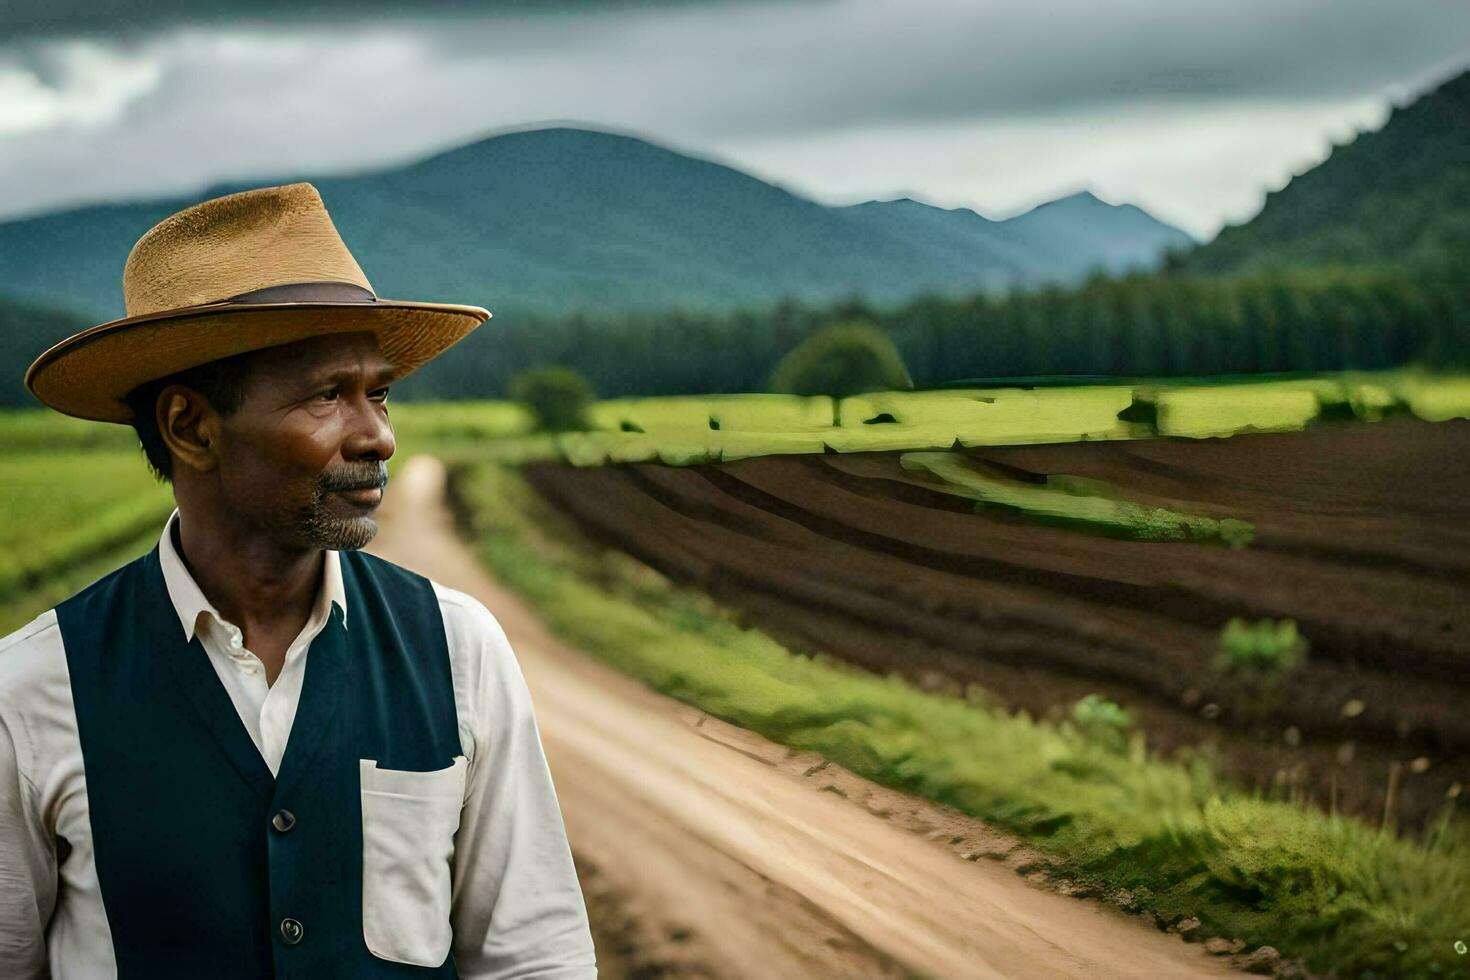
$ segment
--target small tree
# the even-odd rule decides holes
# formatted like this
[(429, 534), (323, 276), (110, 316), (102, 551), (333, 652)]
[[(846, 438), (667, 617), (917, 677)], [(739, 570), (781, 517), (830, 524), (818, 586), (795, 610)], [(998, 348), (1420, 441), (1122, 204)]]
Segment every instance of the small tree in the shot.
[(1121, 752), (1127, 748), (1133, 719), (1128, 711), (1109, 699), (1092, 692), (1076, 702), (1073, 707), (1071, 718), (1076, 727), (1086, 738), (1110, 751)]
[(801, 395), (826, 395), (837, 398), (875, 390), (911, 389), (913, 384), (902, 357), (890, 338), (868, 320), (846, 320), (818, 330), (792, 349), (779, 363), (771, 375), (768, 386), (771, 391)]
[(1309, 645), (1306, 639), (1299, 635), (1295, 621), (1290, 619), (1273, 620), (1266, 619), (1250, 625), (1240, 617), (1232, 617), (1220, 632), (1218, 650), (1214, 665), (1217, 670), (1252, 683), (1274, 685), (1305, 659)]
[(509, 389), (512, 398), (525, 404), (535, 417), (537, 429), (541, 431), (584, 431), (590, 428), (587, 410), (595, 395), (593, 387), (579, 372), (563, 366), (551, 365), (533, 368), (516, 375), (510, 380)]
[(1220, 692), (1239, 724), (1253, 725), (1262, 722), (1280, 707), (1284, 699), (1284, 679), (1305, 660), (1309, 644), (1298, 632), (1294, 619), (1275, 621), (1267, 619), (1251, 624), (1239, 617), (1232, 617), (1220, 633), (1218, 651), (1212, 666), (1226, 683)]

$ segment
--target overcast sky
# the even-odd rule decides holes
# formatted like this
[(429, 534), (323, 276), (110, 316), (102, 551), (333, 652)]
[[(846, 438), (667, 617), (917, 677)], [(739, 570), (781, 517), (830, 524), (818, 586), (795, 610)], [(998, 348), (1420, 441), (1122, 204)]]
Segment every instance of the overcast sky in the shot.
[(1470, 3), (1458, 0), (789, 0), (620, 4), (442, 3), (431, 16), (363, 2), (214, 4), (208, 21), (197, 20), (198, 3), (154, 3), (144, 20), (131, 0), (7, 0), (0, 4), (0, 218), (125, 197), (194, 192), (215, 181), (360, 171), (407, 161), (499, 131), (560, 123), (618, 130), (731, 165), (825, 203), (905, 196), (1001, 218), (1085, 187), (1113, 203), (1132, 202), (1204, 239), (1257, 211), (1264, 193), (1324, 158), (1331, 142), (1382, 124), (1390, 107), (1470, 65)]

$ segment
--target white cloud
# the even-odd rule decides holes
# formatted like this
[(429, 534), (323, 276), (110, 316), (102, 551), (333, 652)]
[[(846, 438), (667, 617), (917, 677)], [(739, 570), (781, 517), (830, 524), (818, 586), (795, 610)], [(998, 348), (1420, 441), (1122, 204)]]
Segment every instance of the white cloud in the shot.
[(0, 53), (0, 138), (13, 138), (21, 134), (73, 126), (96, 129), (115, 121), (127, 105), (155, 89), (162, 75), (159, 64), (147, 56), (120, 51), (95, 41), (73, 40), (47, 43), (26, 58), (18, 52)]

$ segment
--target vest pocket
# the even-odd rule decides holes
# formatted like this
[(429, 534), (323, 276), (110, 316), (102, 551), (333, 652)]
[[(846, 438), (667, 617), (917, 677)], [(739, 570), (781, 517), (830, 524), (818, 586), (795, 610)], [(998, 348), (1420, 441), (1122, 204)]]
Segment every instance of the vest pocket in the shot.
[(451, 863), (464, 795), (467, 758), (458, 754), (449, 768), (426, 772), (378, 768), (376, 759), (359, 760), (363, 850), (362, 884), (364, 940), (370, 952), (380, 959), (421, 966), (439, 967), (448, 955), (452, 944), (451, 905)]

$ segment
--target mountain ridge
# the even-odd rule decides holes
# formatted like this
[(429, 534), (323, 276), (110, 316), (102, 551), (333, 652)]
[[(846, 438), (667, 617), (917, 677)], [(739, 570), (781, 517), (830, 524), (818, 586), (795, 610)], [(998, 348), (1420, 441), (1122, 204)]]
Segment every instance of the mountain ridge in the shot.
[(318, 187), (340, 231), (381, 296), (421, 296), (541, 314), (680, 308), (718, 310), (765, 305), (784, 298), (824, 303), (857, 293), (878, 303), (898, 303), (925, 292), (961, 295), (985, 289), (1077, 280), (1095, 266), (1114, 271), (1157, 263), (1166, 248), (1188, 239), (1184, 232), (1123, 206), (1078, 207), (1074, 195), (998, 222), (967, 208), (942, 209), (916, 201), (894, 209), (892, 201), (839, 206), (822, 204), (718, 161), (676, 151), (634, 135), (568, 125), (501, 132), (404, 165), (349, 174), (216, 183), (199, 194), (87, 206), (0, 223), (0, 292), (105, 318), (120, 315), (122, 262), (135, 239), (163, 217), (202, 199), (247, 188), (304, 179)]

